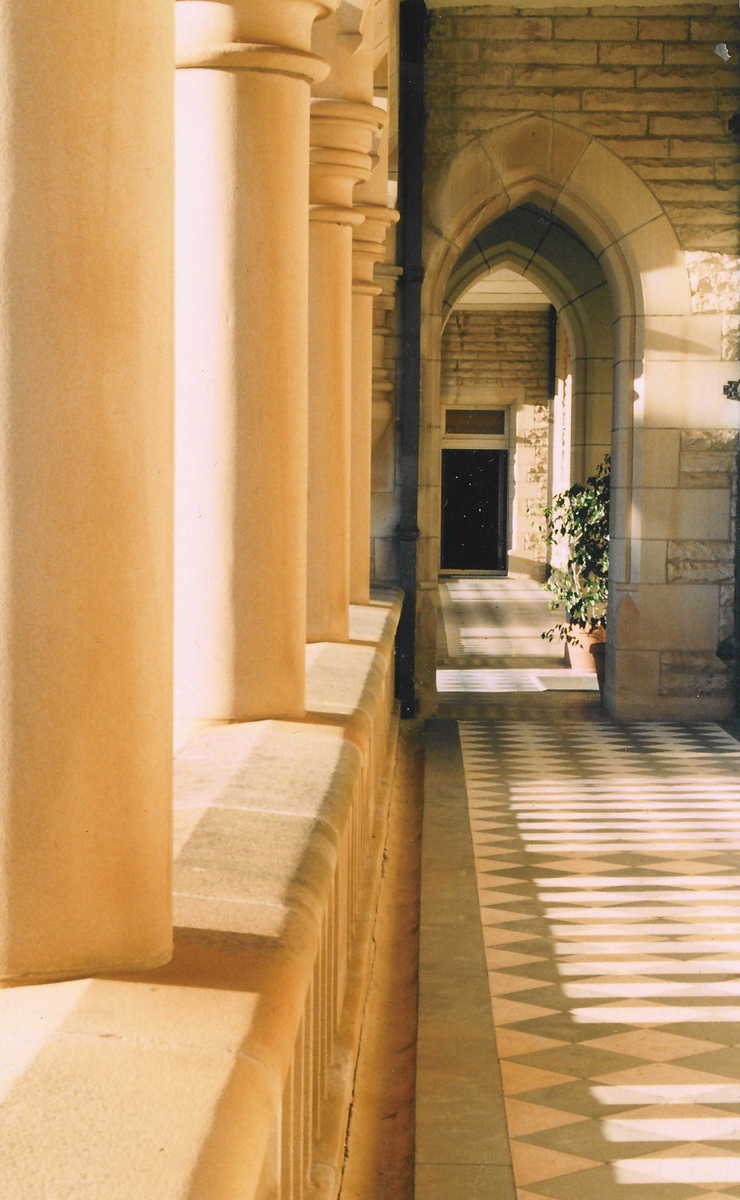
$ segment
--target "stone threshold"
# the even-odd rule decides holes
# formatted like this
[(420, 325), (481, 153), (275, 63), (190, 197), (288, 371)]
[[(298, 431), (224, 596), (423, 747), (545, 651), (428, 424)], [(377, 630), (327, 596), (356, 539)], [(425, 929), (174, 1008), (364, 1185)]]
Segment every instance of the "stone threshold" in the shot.
[(1, 1200), (45, 1200), (50, 1196), (74, 1195), (76, 1200), (179, 1200), (183, 1197), (222, 1200), (336, 1196), (341, 1170), (395, 753), (393, 647), (401, 594), (387, 592), (352, 610), (350, 643), (308, 646), (308, 714), (304, 722), (262, 721), (211, 727), (191, 736), (176, 759), (173, 886), (174, 954), (169, 964), (150, 971), (13, 987), (0, 992)]

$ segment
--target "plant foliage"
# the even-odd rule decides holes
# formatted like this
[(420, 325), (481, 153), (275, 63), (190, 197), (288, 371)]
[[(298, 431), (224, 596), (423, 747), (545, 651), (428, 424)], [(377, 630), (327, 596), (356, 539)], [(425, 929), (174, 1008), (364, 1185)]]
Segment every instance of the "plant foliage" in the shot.
[(588, 633), (605, 626), (608, 594), (609, 492), (610, 476), (610, 455), (606, 457), (584, 484), (574, 484), (568, 489), (553, 496), (551, 503), (544, 508), (547, 542), (551, 544), (562, 539), (567, 540), (568, 556), (566, 567), (553, 569), (544, 587), (554, 596), (549, 605), (554, 610), (564, 608), (568, 620), (559, 622), (541, 635), (551, 642), (556, 635), (571, 645), (577, 641), (568, 630), (573, 625)]

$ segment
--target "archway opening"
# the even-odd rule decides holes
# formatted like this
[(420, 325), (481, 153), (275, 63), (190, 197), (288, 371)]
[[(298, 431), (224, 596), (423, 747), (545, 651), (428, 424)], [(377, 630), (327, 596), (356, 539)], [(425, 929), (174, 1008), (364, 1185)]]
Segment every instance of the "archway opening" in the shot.
[(437, 418), (427, 426), (439, 430), (436, 460), (439, 484), (438, 571), (440, 606), (436, 679), (439, 706), (470, 692), (483, 701), (517, 692), (544, 693), (543, 702), (584, 704), (598, 702), (594, 663), (569, 658), (559, 636), (550, 643), (539, 636), (566, 614), (551, 612), (543, 585), (553, 567), (562, 566), (568, 547), (546, 540), (544, 510), (555, 494), (586, 479), (611, 450), (613, 315), (607, 282), (597, 258), (571, 229), (535, 204), (524, 204), (492, 222), (463, 250), (448, 279), (439, 349), (440, 375)]

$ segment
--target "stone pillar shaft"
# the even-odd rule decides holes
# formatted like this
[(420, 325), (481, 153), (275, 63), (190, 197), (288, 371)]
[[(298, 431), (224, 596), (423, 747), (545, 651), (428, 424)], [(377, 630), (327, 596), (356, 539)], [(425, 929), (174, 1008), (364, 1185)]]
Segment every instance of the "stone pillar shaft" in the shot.
[(377, 116), (371, 104), (327, 99), (313, 102), (311, 121), (311, 261), (310, 274), (309, 439), (307, 641), (346, 641), (348, 637), (348, 608), (350, 596), (350, 453), (352, 358), (352, 228), (362, 223), (363, 215), (352, 208), (352, 192), (356, 183), (369, 175), (373, 132), (377, 127)]
[(352, 324), (352, 405), (351, 428), (351, 529), (350, 552), (350, 602), (358, 604), (367, 604), (369, 600), (370, 580), (370, 528), (372, 388), (373, 342), (373, 302), (380, 289), (356, 280), (353, 287)]
[(0, 357), (3, 497), (0, 512), (0, 751), (3, 845), (0, 861), (0, 977), (20, 980), (154, 966), (171, 953), (170, 877), (171, 743), (171, 208), (172, 204), (171, 5), (168, 0), (82, 2), (43, 5), (43, 28), (39, 28), (39, 7), (22, 0), (5, 0), (0, 38), (3, 84), (0, 159), (5, 186), (0, 237)]
[(307, 343), (309, 83), (325, 75), (327, 67), (309, 51), (312, 21), (335, 6), (331, 0), (279, 0), (270, 4), (196, 5), (178, 2), (178, 285), (176, 571), (176, 715), (181, 721), (301, 716), (304, 710), (307, 417)]
[(351, 339), (351, 296), (348, 285), (351, 280), (351, 228), (346, 225), (313, 220), (310, 235), (311, 305), (310, 370), (311, 400), (309, 438), (307, 641), (346, 641), (348, 637), (349, 575), (349, 538)]
[(374, 299), (383, 289), (374, 282), (374, 266), (384, 257), (386, 229), (399, 218), (396, 211), (378, 203), (362, 203), (355, 206), (365, 220), (355, 232), (354, 252), (353, 307), (352, 421), (351, 436), (351, 501), (350, 598), (353, 603), (368, 603), (370, 583), (371, 476), (372, 436)]

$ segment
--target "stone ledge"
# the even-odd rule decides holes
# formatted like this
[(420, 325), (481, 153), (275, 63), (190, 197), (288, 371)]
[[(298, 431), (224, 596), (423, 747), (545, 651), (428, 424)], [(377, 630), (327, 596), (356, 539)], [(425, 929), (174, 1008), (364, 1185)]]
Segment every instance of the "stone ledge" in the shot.
[(372, 919), (374, 890), (384, 827), (383, 791), (393, 765), (388, 743), (392, 695), (392, 645), (401, 601), (394, 592), (353, 613), (354, 645), (322, 646), (309, 657), (309, 695), (320, 720), (218, 726), (195, 735), (178, 758), (174, 882), (175, 954), (169, 965), (149, 972), (13, 988), (0, 992), (0, 1087), (6, 1100), (0, 1124), (0, 1200), (43, 1200), (52, 1195), (87, 1200), (237, 1199), (286, 1196), (292, 1180), (313, 1174), (314, 1196), (335, 1195)]

